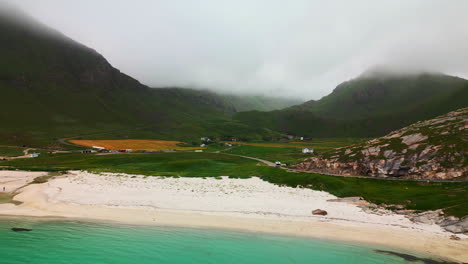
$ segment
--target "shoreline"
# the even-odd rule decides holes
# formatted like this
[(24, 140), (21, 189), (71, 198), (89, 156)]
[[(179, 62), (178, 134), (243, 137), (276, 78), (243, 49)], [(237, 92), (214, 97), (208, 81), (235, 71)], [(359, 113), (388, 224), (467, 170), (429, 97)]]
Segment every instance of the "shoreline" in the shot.
[[(418, 224), (409, 224), (393, 216), (384, 217), (361, 213), (351, 216), (357, 206), (343, 203), (326, 204), (319, 198), (328, 199), (330, 195), (326, 193), (275, 186), (270, 190), (268, 184), (259, 182), (255, 179), (246, 180), (230, 179), (217, 180), (207, 179), (174, 179), (118, 178), (115, 187), (106, 177), (82, 172), (74, 172), (66, 177), (59, 177), (48, 183), (30, 185), (24, 188), (14, 198), (24, 203), (20, 205), (8, 204), (0, 204), (0, 215), (22, 217), (38, 217), (45, 219), (82, 220), (103, 223), (121, 223), (133, 225), (142, 225), (212, 229), (271, 234), (319, 239), (365, 245), (371, 247), (379, 246), (406, 252), (412, 252), (458, 262), (468, 262), (468, 237), (461, 234), (462, 240), (455, 241), (449, 239), (450, 233), (442, 231), (433, 226)], [(272, 190), (279, 200), (289, 197), (300, 205), (302, 200), (306, 204), (316, 200), (327, 209), (342, 210), (349, 214), (350, 219), (340, 219), (332, 217), (322, 217), (312, 216), (309, 211), (307, 216), (301, 215), (292, 209), (284, 211), (284, 206), (281, 202), (269, 204), (265, 200), (259, 204), (271, 210), (279, 210), (276, 215), (257, 211), (247, 212), (241, 203), (250, 202), (249, 206), (256, 210), (256, 205), (253, 200), (258, 200), (261, 195), (271, 195)], [(147, 204), (147, 200), (136, 200), (131, 203), (130, 191), (138, 190), (144, 198), (145, 192), (140, 186), (147, 186), (149, 181), (157, 186), (149, 188), (149, 194), (158, 189), (160, 197), (151, 197), (172, 209), (163, 209), (158, 206)], [(243, 188), (256, 183), (261, 191), (251, 197), (242, 197)], [(183, 197), (194, 200), (192, 208), (198, 209), (202, 206), (208, 207), (203, 212), (176, 207), (181, 203), (187, 207), (191, 206)], [(115, 192), (123, 195), (120, 200), (105, 200)], [(198, 188), (199, 193), (182, 190), (183, 183), (192, 188)], [(108, 185), (100, 185), (101, 191), (92, 190), (95, 180)], [(215, 210), (216, 208), (238, 208), (240, 212)], [(131, 182), (133, 185), (117, 189), (116, 185), (122, 185), (122, 179), (126, 183)], [(226, 195), (212, 191), (214, 186), (219, 186)], [(226, 186), (233, 186), (237, 188), (233, 193), (229, 193)], [(297, 192), (304, 192), (303, 196), (294, 197)], [(231, 200), (237, 200), (238, 203), (226, 204)], [(207, 188), (203, 194), (200, 186)], [(283, 190), (284, 194), (277, 194), (278, 190)], [(214, 184), (209, 189), (205, 184)], [(308, 194), (312, 195), (311, 200), (307, 200)], [(219, 197), (213, 202), (213, 196)], [(177, 200), (171, 205), (171, 199)], [(164, 194), (164, 187), (169, 189)], [(175, 185), (163, 186), (167, 183)], [(88, 193), (82, 191), (90, 189)], [(114, 175), (108, 177), (120, 177)], [(363, 216), (370, 219), (362, 219)], [(174, 194), (181, 197), (176, 198)], [(195, 185), (200, 183), (205, 185)]]

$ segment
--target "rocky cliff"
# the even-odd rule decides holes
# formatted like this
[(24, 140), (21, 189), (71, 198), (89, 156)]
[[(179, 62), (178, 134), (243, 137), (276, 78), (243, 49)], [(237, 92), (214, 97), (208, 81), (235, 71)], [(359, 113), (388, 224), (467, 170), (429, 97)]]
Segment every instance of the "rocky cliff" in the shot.
[(392, 132), (386, 136), (368, 141), (364, 143), (335, 149), (308, 159), (292, 167), (296, 169), (330, 174), (345, 175), (366, 175), (376, 177), (397, 177), (411, 179), (446, 180), (468, 180), (468, 168), (466, 156), (468, 152), (468, 139), (467, 135), (468, 123), (468, 108), (463, 108), (430, 120), (418, 122), (409, 126)]

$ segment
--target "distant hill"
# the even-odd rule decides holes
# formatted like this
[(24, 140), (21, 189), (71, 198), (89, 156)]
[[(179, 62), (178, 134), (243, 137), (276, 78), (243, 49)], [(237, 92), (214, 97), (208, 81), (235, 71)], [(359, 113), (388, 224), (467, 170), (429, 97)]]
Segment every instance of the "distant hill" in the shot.
[(232, 104), (238, 112), (250, 111), (254, 110), (263, 111), (267, 111), (278, 110), (303, 103), (303, 101), (296, 99), (285, 98), (273, 97), (258, 95), (220, 95), (226, 100)]
[(364, 175), (386, 177), (394, 177), (435, 180), (468, 180), (468, 164), (465, 156), (468, 145), (467, 131), (468, 127), (468, 108), (463, 108), (429, 120), (421, 121), (404, 128), (395, 131), (383, 137), (371, 140), (367, 142), (336, 149), (326, 152), (319, 156), (310, 158), (303, 162), (294, 166), (297, 169), (325, 173), (344, 175)]
[(460, 78), (441, 74), (414, 74), (402, 76), (380, 73), (371, 75), (364, 75), (338, 85), (332, 93), (317, 101), (310, 101), (303, 104), (277, 111), (265, 112), (252, 111), (235, 114), (235, 118), (245, 124), (261, 126), (287, 133), (313, 137), (370, 137), (381, 136), (391, 131), (405, 126), (420, 120), (431, 118), (449, 111), (468, 106), (468, 81)]
[(106, 138), (110, 137), (139, 138), (151, 137), (184, 139), (188, 140), (207, 135), (258, 137), (269, 136), (273, 133), (267, 129), (257, 129), (232, 120), (231, 115), (238, 110), (223, 97), (188, 89), (153, 89), (122, 73), (107, 62), (105, 58), (94, 50), (74, 41), (60, 33), (41, 24), (15, 10), (0, 10), (0, 103), (2, 107), (0, 114), (0, 144), (53, 146), (58, 138), (81, 136)]
[(304, 102), (298, 99), (274, 97), (273, 96), (255, 95), (242, 95), (228, 94), (206, 90), (201, 90), (188, 88), (176, 87), (166, 87), (164, 88), (153, 88), (159, 90), (163, 89), (168, 90), (178, 90), (180, 93), (185, 92), (189, 95), (193, 96), (211, 98), (216, 98), (217, 101), (223, 101), (222, 104), (229, 108), (231, 113), (256, 110), (261, 111), (267, 111), (278, 110), (300, 104)]

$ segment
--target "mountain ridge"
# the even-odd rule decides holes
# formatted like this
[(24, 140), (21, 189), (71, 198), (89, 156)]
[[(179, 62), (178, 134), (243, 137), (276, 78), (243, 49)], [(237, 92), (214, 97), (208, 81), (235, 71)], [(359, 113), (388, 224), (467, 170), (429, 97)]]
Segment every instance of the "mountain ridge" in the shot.
[(382, 79), (357, 78), (343, 83), (337, 86), (332, 93), (317, 101), (310, 101), (278, 111), (264, 112), (253, 111), (235, 114), (235, 119), (250, 125), (257, 124), (282, 132), (311, 137), (372, 137), (381, 136), (391, 131), (420, 120), (431, 118), (468, 105), (465, 99), (468, 95), (468, 81), (458, 77), (438, 74), (420, 74), (402, 77), (394, 77)]
[[(0, 90), (2, 94), (0, 102), (6, 111), (0, 112), (0, 144), (56, 146), (56, 139), (84, 135), (100, 134), (109, 138), (132, 137), (146, 138), (150, 137), (184, 139), (188, 140), (209, 134), (229, 136), (260, 137), (274, 133), (266, 129), (251, 128), (231, 119), (231, 114), (237, 110), (225, 99), (216, 95), (188, 89), (153, 89), (146, 86), (115, 68), (98, 52), (40, 24), (34, 24), (28, 17), (25, 21), (18, 17), (0, 16)], [(104, 135), (104, 131), (116, 131)]]

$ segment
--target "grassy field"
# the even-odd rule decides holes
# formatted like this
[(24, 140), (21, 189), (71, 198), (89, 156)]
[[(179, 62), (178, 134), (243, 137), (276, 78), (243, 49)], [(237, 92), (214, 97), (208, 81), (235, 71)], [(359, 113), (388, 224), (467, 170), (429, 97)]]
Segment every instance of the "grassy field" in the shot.
[(323, 150), (340, 147), (353, 144), (361, 143), (369, 139), (365, 138), (318, 138), (310, 141), (300, 141), (278, 142), (261, 141), (257, 142), (256, 141), (250, 142), (226, 142), (236, 145), (256, 146), (261, 147), (286, 148), (309, 148), (311, 147), (315, 149)]
[(174, 153), (163, 153), (145, 154), (141, 153), (127, 154), (98, 155), (90, 154), (62, 154), (46, 155), (33, 159), (22, 159), (0, 162), (0, 166), (10, 166), (17, 169), (52, 170), (80, 169), (98, 172), (109, 172), (130, 173), (146, 175), (193, 177), (209, 177), (226, 176), (243, 178), (257, 176), (272, 183), (294, 187), (299, 185), (307, 188), (326, 191), (340, 197), (355, 196), (360, 196), (371, 202), (379, 204), (400, 204), (405, 205), (407, 209), (426, 210), (443, 209), (448, 215), (463, 216), (468, 215), (468, 202), (466, 198), (468, 194), (468, 183), (434, 183), (403, 181), (387, 181), (375, 179), (336, 177), (314, 174), (288, 172), (277, 168), (269, 167), (256, 161), (217, 153), (205, 153), (178, 152)]
[(270, 161), (272, 162), (279, 161), (284, 164), (289, 165), (297, 163), (301, 161), (310, 156), (310, 154), (302, 154), (302, 148), (278, 148), (268, 147), (254, 146), (244, 145), (242, 146), (237, 146), (224, 152), (226, 153), (254, 157)]
[(141, 150), (148, 150), (152, 151), (165, 150), (187, 150), (202, 149), (199, 147), (187, 147), (181, 146), (186, 143), (180, 141), (158, 140), (132, 139), (127, 139), (125, 140), (71, 140), (68, 142), (75, 144), (90, 147), (96, 146), (103, 147), (107, 149), (118, 150), (124, 149)]
[(10, 146), (0, 146), (0, 158), (1, 156), (10, 157), (19, 156), (23, 155), (23, 151), (25, 148)]
[(315, 153), (320, 153), (335, 148), (349, 145), (363, 142), (368, 139), (362, 138), (324, 138), (322, 139), (316, 139), (312, 141), (298, 141), (280, 143), (268, 142), (237, 142), (233, 143), (234, 147), (225, 153), (249, 156), (263, 159), (274, 162), (278, 161), (288, 165), (300, 162), (311, 155), (302, 153), (302, 148), (313, 148)]

